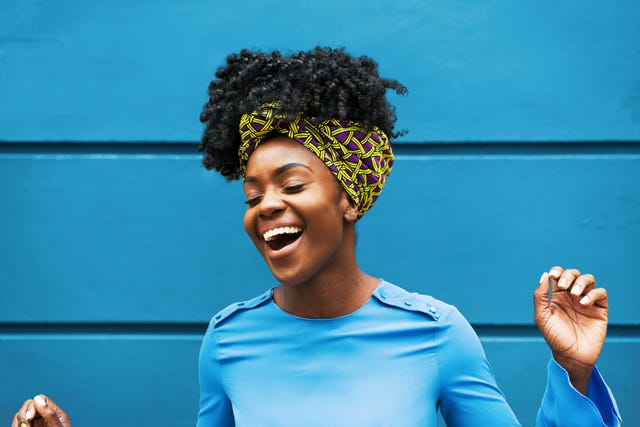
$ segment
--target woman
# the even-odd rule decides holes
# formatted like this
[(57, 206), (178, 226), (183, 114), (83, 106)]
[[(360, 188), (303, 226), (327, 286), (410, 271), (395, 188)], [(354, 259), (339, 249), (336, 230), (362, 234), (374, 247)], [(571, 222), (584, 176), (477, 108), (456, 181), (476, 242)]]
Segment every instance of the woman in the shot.
[[(435, 426), (438, 408), (449, 426), (510, 426), (519, 424), (497, 386), (478, 339), (469, 324), (454, 307), (431, 297), (409, 293), (400, 287), (361, 271), (355, 255), (356, 222), (373, 206), (394, 164), (389, 137), (394, 137), (394, 112), (384, 96), (387, 88), (402, 94), (407, 90), (397, 81), (379, 78), (376, 63), (366, 57), (354, 58), (341, 50), (317, 49), (284, 57), (277, 52), (265, 54), (246, 51), (229, 56), (209, 88), (210, 98), (200, 117), (206, 126), (200, 147), (206, 168), (217, 170), (228, 179), (242, 178), (247, 205), (243, 226), (280, 285), (251, 300), (231, 305), (214, 316), (203, 341), (200, 357), (201, 400), (197, 426)], [(593, 276), (557, 266), (544, 273), (534, 294), (535, 320), (552, 351), (547, 387), (536, 425), (588, 426), (619, 425), (620, 421), (613, 397), (595, 367), (606, 333), (608, 302), (605, 289), (596, 288)], [(13, 419), (15, 427), (38, 420), (41, 425), (70, 425), (67, 418), (56, 424), (45, 422), (67, 416), (42, 395), (37, 402), (27, 401)], [(54, 416), (37, 404), (54, 409)]]

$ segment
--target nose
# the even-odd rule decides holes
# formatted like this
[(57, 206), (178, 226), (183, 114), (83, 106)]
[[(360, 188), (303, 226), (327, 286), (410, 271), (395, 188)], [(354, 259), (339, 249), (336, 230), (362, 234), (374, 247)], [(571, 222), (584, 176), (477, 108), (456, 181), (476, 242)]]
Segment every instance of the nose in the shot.
[(270, 218), (282, 212), (286, 207), (286, 205), (282, 199), (280, 193), (274, 190), (269, 190), (264, 193), (261, 201), (258, 207), (258, 216), (265, 218)]

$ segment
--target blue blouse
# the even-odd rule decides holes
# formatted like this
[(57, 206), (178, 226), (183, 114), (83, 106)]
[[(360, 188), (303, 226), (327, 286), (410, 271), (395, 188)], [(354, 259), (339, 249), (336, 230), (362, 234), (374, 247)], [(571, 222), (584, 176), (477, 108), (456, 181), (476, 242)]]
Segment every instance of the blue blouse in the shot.
[[(201, 394), (198, 427), (236, 426), (241, 427), (271, 426), (278, 427), (366, 427), (399, 427), (436, 426), (437, 410), (441, 411), (448, 426), (518, 426), (518, 422), (498, 387), (477, 335), (456, 308), (431, 297), (408, 292), (382, 280), (370, 300), (358, 310), (343, 317), (327, 319), (305, 319), (286, 313), (274, 304), (271, 290), (252, 300), (231, 305), (214, 316), (203, 340), (200, 356), (200, 384)], [(587, 398), (572, 388), (565, 370), (551, 359), (547, 387), (538, 415), (537, 426), (618, 426), (620, 419), (614, 398), (598, 372), (594, 369)]]

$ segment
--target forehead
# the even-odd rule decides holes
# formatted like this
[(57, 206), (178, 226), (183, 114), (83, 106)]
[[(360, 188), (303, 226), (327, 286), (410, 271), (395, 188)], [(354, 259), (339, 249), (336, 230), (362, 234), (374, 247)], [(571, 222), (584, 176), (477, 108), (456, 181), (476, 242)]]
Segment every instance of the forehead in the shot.
[(305, 165), (314, 170), (319, 168), (323, 168), (329, 171), (319, 158), (318, 158), (308, 149), (299, 142), (283, 136), (278, 136), (263, 142), (258, 146), (248, 159), (247, 168), (247, 175), (254, 175), (264, 169), (274, 169), (291, 162), (300, 163)]

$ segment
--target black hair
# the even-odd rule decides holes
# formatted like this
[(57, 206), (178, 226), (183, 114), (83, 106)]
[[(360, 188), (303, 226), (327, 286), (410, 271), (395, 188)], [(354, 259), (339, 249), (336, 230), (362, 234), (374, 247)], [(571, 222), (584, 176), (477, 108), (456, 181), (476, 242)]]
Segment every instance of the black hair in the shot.
[(246, 50), (227, 56), (225, 64), (216, 70), (215, 79), (209, 85), (209, 98), (200, 115), (200, 121), (206, 124), (198, 150), (205, 153), (203, 161), (206, 168), (218, 170), (228, 181), (241, 178), (237, 153), (240, 142), (239, 123), (242, 115), (256, 110), (262, 105), (269, 102), (279, 102), (275, 112), (291, 120), (300, 115), (320, 121), (331, 119), (346, 119), (360, 122), (367, 131), (376, 125), (392, 139), (404, 133), (394, 133), (393, 129), (396, 119), (394, 107), (389, 104), (385, 96), (388, 88), (402, 95), (407, 93), (407, 88), (395, 80), (381, 78), (378, 74), (377, 63), (367, 56), (353, 57), (342, 49), (318, 48), (285, 56), (278, 51), (263, 53)]

